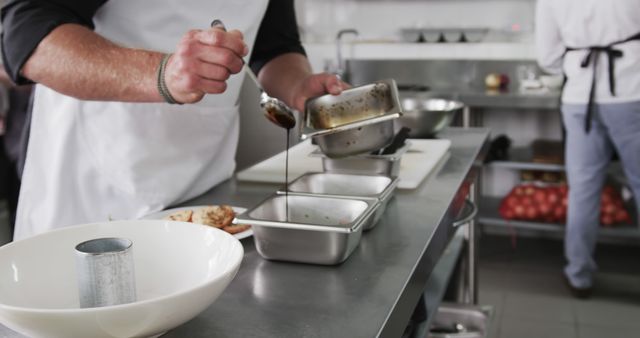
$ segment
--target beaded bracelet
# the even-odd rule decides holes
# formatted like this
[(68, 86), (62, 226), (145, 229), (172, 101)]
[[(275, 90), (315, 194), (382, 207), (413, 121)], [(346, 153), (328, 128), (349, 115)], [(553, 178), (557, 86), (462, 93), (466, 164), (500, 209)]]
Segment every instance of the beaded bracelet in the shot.
[(167, 86), (165, 79), (165, 72), (168, 61), (172, 54), (165, 54), (162, 59), (157, 72), (157, 87), (160, 94), (167, 103), (172, 104), (183, 104), (176, 100), (171, 94)]

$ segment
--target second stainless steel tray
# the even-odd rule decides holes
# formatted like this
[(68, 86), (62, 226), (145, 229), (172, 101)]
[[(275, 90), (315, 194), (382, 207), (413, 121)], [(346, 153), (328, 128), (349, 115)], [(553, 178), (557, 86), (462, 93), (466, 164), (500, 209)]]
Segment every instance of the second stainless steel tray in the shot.
[(322, 157), (323, 170), (326, 172), (332, 172), (353, 174), (376, 175), (383, 175), (391, 177), (398, 177), (400, 169), (401, 160), (402, 156), (410, 149), (410, 142), (407, 141), (404, 146), (398, 149), (395, 153), (386, 155), (379, 155), (365, 154), (340, 158), (330, 158), (318, 150), (313, 151), (309, 156)]
[(360, 241), (363, 228), (370, 221), (377, 206), (377, 199), (350, 199), (320, 196), (288, 195), (274, 194), (255, 207), (236, 217), (235, 223), (251, 224), (254, 232), (254, 240), (258, 253), (266, 259), (279, 260), (328, 265), (339, 264), (348, 258)]
[[(373, 228), (378, 222), (385, 210), (388, 202), (391, 198), (399, 182), (399, 178), (392, 178), (382, 175), (360, 175), (324, 172), (326, 173), (308, 173), (299, 177), (288, 185), (289, 193), (299, 194), (329, 196), (347, 198), (373, 198), (377, 200), (379, 204), (374, 214), (372, 221), (365, 224), (363, 230), (367, 231)], [(278, 193), (284, 193), (283, 190)]]

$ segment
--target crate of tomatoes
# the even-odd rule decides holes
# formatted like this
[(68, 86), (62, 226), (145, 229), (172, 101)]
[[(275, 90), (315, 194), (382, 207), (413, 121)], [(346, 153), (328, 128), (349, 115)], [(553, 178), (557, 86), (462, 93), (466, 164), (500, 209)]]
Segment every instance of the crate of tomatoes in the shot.
[[(568, 201), (568, 186), (564, 184), (545, 185), (532, 183), (524, 183), (514, 187), (509, 193), (501, 202), (499, 209), (500, 215), (507, 220), (517, 220), (556, 223), (564, 223), (566, 220)], [(631, 218), (629, 213), (625, 207), (621, 194), (611, 185), (607, 185), (602, 189), (600, 213), (600, 221), (603, 226), (612, 226), (618, 224), (627, 224), (631, 223)]]

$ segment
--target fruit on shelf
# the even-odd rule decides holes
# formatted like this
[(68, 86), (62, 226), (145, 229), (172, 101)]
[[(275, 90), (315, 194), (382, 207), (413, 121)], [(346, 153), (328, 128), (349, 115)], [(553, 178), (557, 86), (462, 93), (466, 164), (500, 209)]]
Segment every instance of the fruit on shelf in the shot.
[(494, 73), (489, 73), (485, 78), (485, 85), (489, 90), (505, 89), (508, 85), (510, 81), (508, 76), (504, 74)]

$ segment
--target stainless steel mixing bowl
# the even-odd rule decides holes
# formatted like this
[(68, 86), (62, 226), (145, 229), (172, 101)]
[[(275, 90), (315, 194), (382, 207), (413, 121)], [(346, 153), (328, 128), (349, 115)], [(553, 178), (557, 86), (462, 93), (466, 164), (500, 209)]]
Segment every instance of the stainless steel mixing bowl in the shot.
[(455, 115), (464, 109), (464, 104), (458, 101), (433, 98), (406, 97), (401, 100), (403, 115), (395, 121), (398, 127), (407, 127), (411, 129), (409, 136), (413, 138), (423, 138), (432, 136), (444, 128), (450, 125)]

